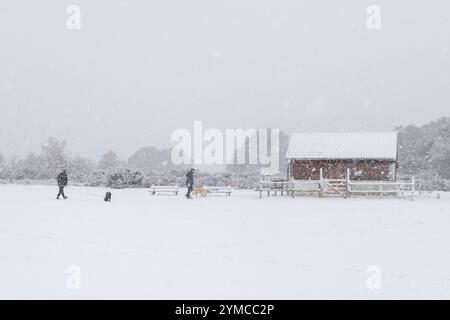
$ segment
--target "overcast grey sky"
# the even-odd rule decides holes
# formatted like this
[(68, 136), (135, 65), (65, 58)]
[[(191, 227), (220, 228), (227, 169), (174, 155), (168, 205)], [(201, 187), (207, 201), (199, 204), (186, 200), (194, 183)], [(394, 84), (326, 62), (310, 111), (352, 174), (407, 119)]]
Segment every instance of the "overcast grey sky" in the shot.
[[(39, 150), (39, 145), (51, 135), (67, 140), (70, 152), (96, 158), (110, 148), (125, 158), (142, 146), (151, 145), (162, 147), (171, 145), (170, 134), (176, 128), (191, 128), (194, 120), (202, 120), (207, 127), (228, 128), (250, 128), (273, 127), (293, 131), (329, 131), (390, 130), (399, 125), (412, 123), (419, 124), (450, 114), (450, 0), (337, 1), (263, 0), (189, 1), (43, 0), (37, 1), (1, 0), (0, 8), (0, 153), (20, 155)], [(367, 7), (375, 3), (381, 7), (381, 30), (370, 30), (366, 27)], [(81, 30), (67, 30), (67, 7), (73, 3), (81, 7)]]

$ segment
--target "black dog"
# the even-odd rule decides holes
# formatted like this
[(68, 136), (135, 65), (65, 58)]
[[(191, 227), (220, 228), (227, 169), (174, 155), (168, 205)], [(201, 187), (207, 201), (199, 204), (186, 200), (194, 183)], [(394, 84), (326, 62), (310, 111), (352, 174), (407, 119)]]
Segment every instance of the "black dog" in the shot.
[(111, 192), (106, 192), (106, 194), (104, 200), (106, 202), (111, 202), (112, 195)]

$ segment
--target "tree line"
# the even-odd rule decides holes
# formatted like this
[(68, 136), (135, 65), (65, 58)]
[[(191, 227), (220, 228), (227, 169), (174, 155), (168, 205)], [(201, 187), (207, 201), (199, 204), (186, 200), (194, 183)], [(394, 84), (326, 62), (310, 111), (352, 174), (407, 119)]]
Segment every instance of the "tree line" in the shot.
[[(62, 169), (67, 169), (72, 183), (90, 186), (131, 187), (147, 187), (151, 185), (175, 184), (183, 185), (186, 171), (188, 166), (174, 165), (171, 160), (171, 152), (169, 148), (161, 150), (153, 147), (145, 147), (138, 150), (127, 160), (120, 159), (114, 151), (107, 151), (97, 163), (82, 156), (70, 157), (66, 153), (67, 142), (50, 137), (46, 142), (42, 144), (40, 153), (31, 153), (22, 158), (0, 156), (0, 181), (5, 182), (37, 181), (53, 183), (56, 176)], [(416, 176), (422, 183), (423, 189), (442, 190), (450, 190), (450, 117), (445, 117), (422, 126), (411, 125), (395, 128), (399, 135), (399, 177), (405, 177)], [(228, 165), (223, 172), (215, 173), (197, 172), (197, 183), (206, 185), (230, 185), (236, 188), (254, 188), (259, 182), (259, 166), (244, 164), (244, 165)], [(285, 164), (284, 155), (288, 144), (289, 136), (281, 131), (280, 140), (280, 164)], [(285, 165), (282, 165), (279, 179), (285, 178)]]

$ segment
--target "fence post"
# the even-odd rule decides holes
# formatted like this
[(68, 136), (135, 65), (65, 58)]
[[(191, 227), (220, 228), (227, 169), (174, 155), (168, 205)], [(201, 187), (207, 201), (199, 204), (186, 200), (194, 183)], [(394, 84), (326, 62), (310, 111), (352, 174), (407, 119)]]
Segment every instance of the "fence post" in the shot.
[(350, 183), (350, 170), (348, 167), (347, 169), (346, 186), (346, 197), (350, 197), (351, 186), (350, 185), (351, 181)]
[(419, 179), (419, 199), (421, 197), (422, 193), (422, 183)]
[(291, 189), (290, 193), (291, 191), (291, 195), (294, 200), (295, 196), (295, 188), (294, 179), (292, 178), (290, 179), (290, 183), (289, 188)]
[(320, 175), (319, 190), (319, 197), (322, 198), (323, 196), (323, 168), (320, 168)]

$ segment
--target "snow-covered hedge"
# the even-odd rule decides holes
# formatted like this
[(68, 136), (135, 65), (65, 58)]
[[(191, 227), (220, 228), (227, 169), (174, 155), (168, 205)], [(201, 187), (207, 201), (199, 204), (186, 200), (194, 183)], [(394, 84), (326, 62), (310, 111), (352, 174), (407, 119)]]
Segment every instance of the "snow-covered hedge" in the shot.
[(117, 169), (107, 175), (106, 185), (107, 187), (118, 188), (141, 187), (142, 188), (143, 176), (140, 172), (131, 170), (126, 168), (120, 168), (122, 169)]

